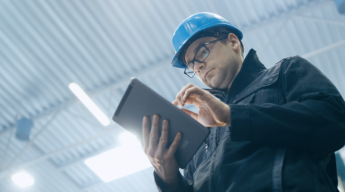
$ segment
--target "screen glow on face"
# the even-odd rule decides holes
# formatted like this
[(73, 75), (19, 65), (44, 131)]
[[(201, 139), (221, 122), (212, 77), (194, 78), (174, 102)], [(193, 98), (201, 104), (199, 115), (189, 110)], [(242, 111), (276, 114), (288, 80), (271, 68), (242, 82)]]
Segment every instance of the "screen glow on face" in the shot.
[(140, 146), (139, 141), (136, 140), (134, 136), (129, 133), (126, 133), (122, 135), (121, 134), (120, 139), (124, 144), (121, 146), (86, 160), (85, 159), (85, 164), (101, 178), (105, 182), (109, 182), (114, 180), (134, 173), (145, 169), (151, 167), (151, 164), (147, 157), (143, 151)]

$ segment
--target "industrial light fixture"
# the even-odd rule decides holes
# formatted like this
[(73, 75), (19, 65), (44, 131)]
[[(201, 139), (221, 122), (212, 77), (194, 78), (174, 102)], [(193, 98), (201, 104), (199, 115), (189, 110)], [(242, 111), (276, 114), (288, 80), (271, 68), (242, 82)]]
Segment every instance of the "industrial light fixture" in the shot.
[(119, 139), (125, 144), (119, 147), (106, 152), (94, 157), (85, 160), (85, 164), (92, 170), (105, 182), (109, 182), (122, 177), (129, 175), (147, 168), (152, 166), (150, 162), (144, 153), (141, 148), (138, 140), (136, 140), (134, 136), (129, 133), (124, 133), (126, 134), (121, 135)]
[(20, 172), (15, 174), (11, 176), (12, 180), (12, 181), (20, 187), (23, 188), (30, 186), (34, 184), (34, 180), (32, 176), (25, 172)]
[(81, 88), (79, 85), (73, 82), (74, 83), (70, 83), (69, 86), (70, 89), (77, 97), (91, 112), (104, 126), (106, 126), (110, 124), (110, 120), (109, 119), (98, 107), (90, 98)]

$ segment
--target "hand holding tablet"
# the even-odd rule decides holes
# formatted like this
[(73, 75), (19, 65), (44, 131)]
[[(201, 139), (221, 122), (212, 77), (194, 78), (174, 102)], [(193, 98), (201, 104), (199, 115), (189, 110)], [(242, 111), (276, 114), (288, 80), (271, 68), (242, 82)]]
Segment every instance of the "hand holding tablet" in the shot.
[(150, 122), (148, 117), (143, 117), (142, 144), (145, 153), (149, 159), (155, 170), (157, 174), (165, 183), (169, 185), (173, 185), (178, 182), (178, 178), (179, 166), (176, 160), (174, 155), (180, 143), (182, 135), (181, 132), (177, 133), (172, 143), (168, 149), (166, 147), (168, 140), (168, 134), (169, 124), (167, 120), (163, 120), (162, 131), (160, 138), (158, 137), (159, 123), (159, 118), (158, 114), (153, 116), (151, 131), (149, 127)]
[[(174, 141), (175, 137), (178, 132), (183, 133), (174, 155), (177, 163), (180, 168), (185, 168), (189, 161), (194, 155), (209, 133), (209, 129), (205, 127), (181, 110), (168, 101), (151, 89), (137, 79), (133, 77), (130, 83), (114, 114), (113, 119), (114, 121), (133, 134), (143, 143), (142, 135), (143, 129), (143, 116), (151, 117), (156, 114), (160, 117), (155, 124), (156, 129), (158, 134), (157, 138), (160, 138), (163, 120), (167, 120), (169, 125), (167, 132), (167, 141), (166, 148), (170, 148)], [(150, 120), (146, 123), (153, 124), (153, 120)], [(152, 124), (151, 128), (152, 131)]]

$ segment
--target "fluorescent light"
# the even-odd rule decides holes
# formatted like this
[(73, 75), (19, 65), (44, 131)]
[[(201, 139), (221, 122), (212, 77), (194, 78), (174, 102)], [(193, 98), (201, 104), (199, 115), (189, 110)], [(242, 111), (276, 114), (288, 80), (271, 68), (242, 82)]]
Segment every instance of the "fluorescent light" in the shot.
[(33, 177), (28, 174), (24, 172), (19, 172), (21, 173), (17, 173), (13, 175), (11, 176), (13, 177), (11, 177), (14, 183), (18, 185), (18, 186), (22, 188), (30, 186), (34, 184), (34, 180)]
[[(92, 170), (105, 182), (109, 182), (116, 179), (129, 175), (147, 168), (152, 166), (147, 157), (141, 149), (138, 141), (133, 141), (135, 137), (128, 133), (126, 133), (120, 136), (120, 140), (123, 140), (126, 144), (122, 146), (106, 152), (94, 157), (85, 160), (85, 164)], [(132, 141), (134, 142), (128, 142)]]
[(104, 126), (106, 126), (110, 124), (110, 120), (108, 118), (98, 107), (90, 98), (80, 87), (78, 84), (74, 83), (70, 83), (69, 86), (70, 89), (77, 97), (91, 112)]

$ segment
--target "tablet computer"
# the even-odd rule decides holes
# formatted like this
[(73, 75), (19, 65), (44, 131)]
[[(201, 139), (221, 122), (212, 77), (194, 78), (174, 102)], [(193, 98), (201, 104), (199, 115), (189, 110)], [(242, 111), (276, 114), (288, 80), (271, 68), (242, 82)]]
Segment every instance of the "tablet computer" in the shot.
[(153, 114), (158, 114), (160, 118), (159, 134), (161, 134), (162, 121), (166, 119), (169, 121), (167, 149), (170, 146), (178, 132), (182, 132), (182, 137), (178, 148), (175, 153), (175, 157), (180, 168), (185, 168), (198, 149), (209, 134), (209, 129), (205, 127), (167, 100), (154, 91), (136, 78), (132, 78), (130, 83), (121, 100), (113, 116), (113, 120), (121, 126), (136, 136), (140, 142), (142, 139), (142, 121), (144, 116), (147, 116), (152, 119)]

